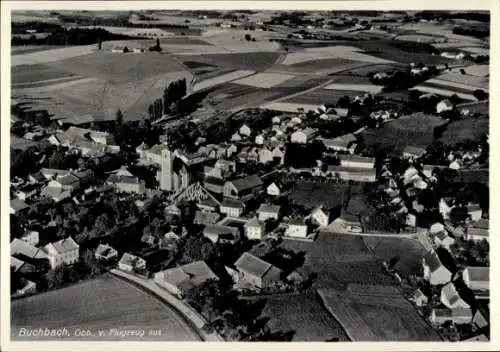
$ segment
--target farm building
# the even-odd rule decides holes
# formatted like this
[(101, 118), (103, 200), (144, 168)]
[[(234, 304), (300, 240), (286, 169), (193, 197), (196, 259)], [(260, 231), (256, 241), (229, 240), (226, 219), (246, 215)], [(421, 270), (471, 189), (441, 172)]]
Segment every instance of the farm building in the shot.
[(362, 182), (376, 182), (376, 168), (369, 169), (365, 168), (355, 168), (339, 166), (329, 165), (327, 171), (329, 173), (333, 176), (344, 180), (348, 180)]
[(257, 217), (253, 217), (252, 219), (245, 223), (244, 228), (245, 234), (248, 239), (256, 239), (261, 240), (265, 231), (265, 227), (263, 222), (258, 219)]
[(275, 182), (272, 182), (266, 189), (266, 193), (269, 195), (275, 196), (279, 196), (281, 195), (283, 190), (279, 183)]
[(294, 143), (299, 143), (304, 144), (309, 142), (317, 136), (318, 132), (317, 130), (310, 128), (306, 128), (306, 129), (296, 131), (296, 132), (292, 133), (291, 138), (291, 142)]
[(339, 155), (340, 164), (342, 167), (351, 168), (363, 168), (370, 169), (374, 168), (375, 160), (375, 158), (359, 156), (355, 155)]
[(132, 272), (136, 270), (142, 270), (146, 268), (146, 262), (144, 259), (129, 253), (124, 253), (119, 262), (118, 263), (118, 268), (123, 271)]
[(274, 161), (274, 153), (268, 149), (266, 148), (264, 148), (260, 150), (258, 154), (259, 163), (265, 164), (270, 162)]
[(423, 276), (425, 280), (429, 281), (431, 285), (441, 285), (450, 282), (452, 277), (452, 273), (442, 263), (440, 259), (435, 251), (431, 250), (422, 258), (422, 265), (424, 269), (424, 274)]
[(489, 295), (490, 278), (489, 277), (489, 267), (471, 267), (469, 266), (464, 269), (462, 276), (464, 283), (474, 292), (479, 292), (483, 294)]
[(224, 184), (224, 188), (223, 192), (225, 197), (234, 198), (242, 200), (250, 198), (256, 193), (262, 190), (263, 183), (261, 179), (256, 175), (250, 175), (245, 177), (230, 181), (228, 181)]
[(45, 246), (44, 249), (46, 252), (51, 265), (51, 268), (55, 268), (61, 265), (69, 265), (73, 264), (77, 262), (79, 258), (79, 246), (71, 237), (67, 237), (69, 238), (62, 239), (56, 242), (50, 243)]
[(439, 326), (451, 321), (456, 324), (469, 324), (472, 322), (473, 316), (472, 310), (469, 308), (459, 308), (455, 309), (443, 308), (436, 308), (431, 311), (430, 319), (431, 323)]
[(328, 150), (348, 152), (354, 152), (355, 144), (357, 138), (352, 134), (348, 134), (332, 139), (320, 139)]
[(11, 241), (10, 248), (11, 252), (11, 256), (15, 257), (18, 259), (23, 257), (23, 261), (30, 261), (36, 262), (37, 260), (48, 259), (47, 253), (41, 248), (36, 247), (26, 242), (16, 238)]
[(216, 275), (204, 261), (197, 261), (175, 268), (169, 269), (155, 273), (154, 280), (158, 285), (164, 288), (173, 294), (177, 295), (180, 299), (189, 290), (200, 285), (209, 280), (219, 280), (218, 276)]
[(41, 197), (52, 199), (53, 201), (57, 203), (62, 201), (71, 197), (71, 191), (69, 190), (65, 190), (60, 187), (48, 186), (44, 188), (43, 188), (40, 194)]
[(238, 286), (242, 284), (246, 284), (259, 289), (271, 287), (280, 282), (282, 273), (280, 269), (249, 253), (245, 252), (234, 264), (240, 275)]
[(330, 214), (329, 211), (320, 206), (313, 209), (313, 210), (309, 216), (310, 216), (311, 221), (315, 224), (321, 226), (319, 227), (324, 227), (328, 226), (330, 218)]

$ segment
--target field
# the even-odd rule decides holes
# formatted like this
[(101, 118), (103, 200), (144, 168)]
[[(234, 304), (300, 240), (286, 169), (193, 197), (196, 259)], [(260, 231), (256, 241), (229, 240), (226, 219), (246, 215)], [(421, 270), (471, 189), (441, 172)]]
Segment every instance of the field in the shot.
[(279, 102), (274, 102), (268, 103), (261, 105), (261, 108), (277, 111), (295, 113), (302, 109), (307, 112), (307, 111), (314, 110), (318, 108), (319, 104), (309, 104), (297, 103), (281, 101)]
[(460, 142), (462, 142), (468, 139), (473, 140), (477, 140), (489, 130), (489, 119), (485, 118), (479, 118), (477, 119), (468, 119), (453, 121), (449, 124), (444, 132), (439, 139), (442, 142), (447, 145), (454, 145)]
[[(126, 283), (111, 277), (101, 277), (58, 290), (40, 294), (35, 296), (16, 300), (11, 303), (11, 315), (12, 319), (11, 334), (13, 339), (19, 340), (18, 332), (21, 327), (32, 328), (57, 328), (66, 327), (70, 332), (77, 328), (88, 329), (97, 333), (98, 329), (118, 328), (123, 329), (160, 329), (162, 332), (161, 336), (149, 337), (150, 340), (180, 340), (199, 341), (198, 335), (173, 311), (167, 306), (155, 298)], [(78, 340), (83, 338), (71, 337)]]
[(385, 273), (379, 260), (373, 257), (360, 236), (325, 233), (320, 233), (315, 241), (311, 243), (285, 239), (281, 246), (296, 252), (305, 251), (306, 253), (304, 268), (307, 273), (317, 273), (318, 277), (315, 285), (319, 288), (334, 288), (340, 290), (345, 289), (348, 284), (371, 284), (385, 286), (392, 286), (396, 284), (391, 277)]
[(411, 41), (425, 43), (437, 43), (442, 42), (446, 40), (444, 37), (438, 36), (429, 35), (421, 34), (409, 34), (405, 35), (396, 36), (395, 40)]
[(377, 94), (377, 93), (381, 92), (383, 86), (379, 86), (371, 84), (359, 84), (337, 83), (333, 83), (323, 88), (329, 90), (338, 90), (355, 91), (365, 93)]
[(313, 62), (317, 60), (337, 58), (345, 59), (370, 63), (390, 63), (392, 61), (379, 58), (362, 53), (360, 49), (349, 46), (333, 46), (329, 47), (324, 47), (306, 48), (304, 51), (289, 53), (286, 58), (282, 63), (284, 65), (295, 65), (301, 63), (312, 61)]
[(378, 258), (383, 261), (388, 261), (398, 256), (399, 260), (395, 267), (395, 268), (403, 277), (407, 277), (412, 274), (418, 275), (420, 273), (418, 268), (425, 251), (422, 245), (418, 241), (404, 238), (394, 238), (382, 237), (364, 236), (363, 239), (365, 244), (374, 254)]
[(227, 68), (246, 69), (258, 71), (264, 70), (272, 66), (280, 56), (280, 54), (275, 52), (253, 52), (251, 53), (239, 53), (217, 54), (195, 55), (183, 56), (185, 57), (179, 58), (184, 61), (192, 61)]
[(284, 102), (289, 103), (312, 105), (316, 107), (323, 104), (328, 103), (337, 104), (338, 100), (346, 95), (350, 97), (351, 99), (358, 95), (361, 95), (359, 91), (336, 90), (322, 89), (318, 89), (306, 93), (298, 95)]
[(263, 311), (262, 316), (270, 318), (269, 325), (272, 331), (294, 331), (293, 341), (315, 341), (319, 342), (328, 340), (333, 338), (337, 338), (341, 341), (348, 341), (348, 338), (340, 325), (329, 313), (324, 307), (320, 299), (313, 294), (308, 295), (290, 295), (266, 298), (266, 304)]
[(434, 141), (434, 128), (444, 126), (447, 122), (437, 117), (419, 114), (401, 118), (387, 122), (379, 129), (368, 128), (359, 134), (363, 139), (365, 146), (371, 148), (378, 145), (392, 146), (393, 155), (400, 155), (406, 146), (412, 146), (425, 148)]
[(328, 310), (339, 319), (350, 337), (355, 341), (440, 341), (439, 336), (420, 316), (409, 302), (404, 299), (396, 290), (392, 291), (385, 289), (379, 291), (373, 288), (360, 285), (352, 289), (348, 288), (348, 293), (334, 290), (320, 290), (319, 293)]
[(258, 73), (254, 75), (235, 81), (236, 84), (245, 85), (260, 88), (270, 88), (284, 83), (294, 77), (293, 75), (289, 75), (269, 72), (264, 72), (262, 73)]
[(57, 47), (59, 46), (49, 45), (27, 45), (23, 46), (12, 46), (11, 49), (11, 55), (22, 54), (32, 53), (37, 52), (55, 49), (59, 48)]
[(239, 70), (231, 72), (225, 74), (214, 77), (195, 84), (193, 91), (198, 91), (218, 85), (232, 81), (254, 74), (254, 71), (242, 70)]
[(56, 67), (53, 67), (47, 64), (35, 64), (28, 67), (24, 66), (15, 66), (11, 68), (11, 81), (13, 86), (20, 85), (28, 85), (33, 83), (38, 82), (69, 77), (78, 76), (76, 73), (72, 73)]
[(62, 48), (58, 47), (50, 50), (38, 51), (33, 51), (16, 55), (12, 55), (11, 60), (11, 66), (26, 65), (32, 65), (45, 63), (54, 62), (75, 57), (84, 55), (92, 53), (95, 49), (95, 45), (90, 45), (88, 46), (80, 46), (66, 47)]

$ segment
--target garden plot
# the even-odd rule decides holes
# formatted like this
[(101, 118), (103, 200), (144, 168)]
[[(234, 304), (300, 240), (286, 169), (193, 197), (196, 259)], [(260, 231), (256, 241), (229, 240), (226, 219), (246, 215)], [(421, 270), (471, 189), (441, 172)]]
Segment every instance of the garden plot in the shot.
[(232, 82), (237, 84), (246, 85), (259, 88), (270, 88), (282, 84), (291, 79), (295, 77), (292, 75), (283, 74), (267, 72), (262, 72), (264, 73), (260, 73)]
[(306, 48), (304, 51), (299, 52), (289, 53), (286, 58), (282, 63), (284, 65), (292, 65), (304, 62), (335, 58), (340, 58), (357, 61), (372, 63), (391, 63), (394, 61), (379, 58), (362, 53), (360, 49), (349, 46), (331, 46), (327, 47)]

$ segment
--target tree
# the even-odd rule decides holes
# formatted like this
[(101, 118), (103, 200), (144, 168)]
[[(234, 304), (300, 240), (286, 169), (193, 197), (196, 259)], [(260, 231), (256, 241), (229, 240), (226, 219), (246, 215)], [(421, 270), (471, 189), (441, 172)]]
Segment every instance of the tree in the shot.
[(121, 126), (123, 123), (123, 115), (120, 109), (118, 109), (116, 113), (116, 120), (117, 124)]
[(247, 33), (244, 37), (246, 41), (250, 41), (251, 40), (251, 36), (248, 34)]
[(93, 277), (101, 273), (101, 270), (96, 259), (94, 253), (90, 250), (88, 249), (83, 253), (82, 258), (82, 263), (84, 267), (91, 277)]
[(473, 95), (477, 100), (482, 101), (487, 99), (488, 97), (487, 93), (483, 90), (479, 89), (473, 92)]
[(452, 222), (456, 224), (460, 224), (464, 222), (468, 217), (468, 213), (466, 208), (462, 206), (457, 206), (452, 208), (450, 212), (449, 217)]
[(114, 222), (111, 218), (106, 212), (102, 214), (97, 217), (94, 228), (95, 231), (97, 236), (101, 236), (103, 235), (114, 226)]
[(156, 47), (159, 49), (161, 49), (159, 38), (156, 38)]
[(64, 277), (65, 271), (64, 266), (59, 266), (51, 270), (47, 273), (45, 277), (47, 282), (47, 285), (49, 289), (53, 289), (59, 287), (64, 281)]

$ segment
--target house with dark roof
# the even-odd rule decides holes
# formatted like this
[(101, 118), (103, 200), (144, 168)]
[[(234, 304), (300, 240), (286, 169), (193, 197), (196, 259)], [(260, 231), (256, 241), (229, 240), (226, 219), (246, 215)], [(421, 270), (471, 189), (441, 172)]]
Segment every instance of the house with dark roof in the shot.
[(224, 198), (220, 206), (220, 212), (229, 216), (234, 217), (238, 217), (243, 213), (244, 209), (244, 203), (237, 199), (228, 198)]
[(282, 208), (278, 205), (272, 204), (263, 204), (265, 203), (261, 204), (257, 211), (259, 221), (265, 221), (269, 219), (273, 219), (277, 220), (280, 216), (280, 210)]
[(223, 194), (226, 197), (243, 200), (243, 201), (252, 198), (256, 194), (262, 190), (263, 186), (263, 182), (258, 175), (249, 175), (248, 176), (234, 180), (228, 181), (224, 184), (224, 190)]
[(182, 298), (187, 291), (204, 283), (210, 280), (218, 281), (219, 278), (204, 261), (197, 261), (182, 266), (161, 271), (154, 274), (154, 279), (155, 283), (181, 298)]
[(70, 237), (51, 243), (47, 244), (44, 248), (46, 252), (52, 268), (55, 268), (61, 265), (71, 265), (75, 263), (79, 260), (79, 245)]
[(239, 239), (239, 231), (237, 228), (233, 227), (216, 224), (212, 225), (206, 225), (203, 231), (203, 235), (214, 243), (219, 243), (223, 242), (230, 243), (236, 243)]
[(234, 264), (240, 275), (238, 285), (247, 284), (251, 287), (254, 287), (260, 289), (274, 286), (281, 281), (282, 271), (278, 268), (267, 262), (245, 251)]
[(427, 252), (427, 253), (422, 260), (422, 264), (424, 271), (423, 276), (425, 280), (429, 281), (432, 286), (445, 284), (451, 281), (452, 275), (451, 271), (443, 265), (437, 253), (433, 250), (432, 250)]

